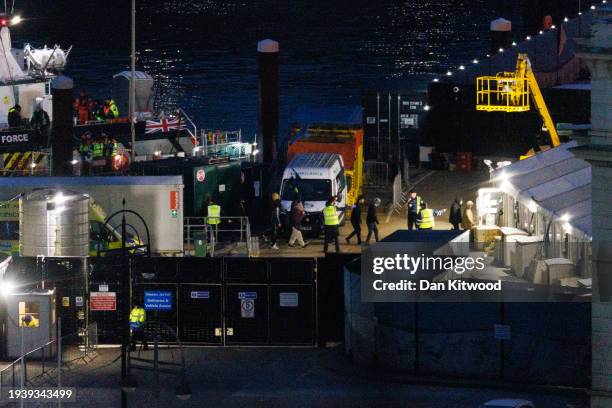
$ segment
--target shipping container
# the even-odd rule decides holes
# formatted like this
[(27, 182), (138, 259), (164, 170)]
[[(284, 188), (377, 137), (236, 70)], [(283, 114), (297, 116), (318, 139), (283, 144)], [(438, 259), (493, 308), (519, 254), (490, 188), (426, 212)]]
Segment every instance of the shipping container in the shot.
[(244, 175), (241, 170), (242, 164), (238, 161), (227, 161), (215, 162), (206, 158), (171, 158), (139, 163), (135, 163), (132, 167), (132, 173), (143, 175), (156, 175), (169, 174), (182, 176), (185, 189), (184, 193), (185, 215), (191, 217), (200, 217), (206, 214), (205, 202), (208, 195), (214, 201), (221, 206), (223, 215), (243, 215), (240, 205), (241, 199), (241, 186)]

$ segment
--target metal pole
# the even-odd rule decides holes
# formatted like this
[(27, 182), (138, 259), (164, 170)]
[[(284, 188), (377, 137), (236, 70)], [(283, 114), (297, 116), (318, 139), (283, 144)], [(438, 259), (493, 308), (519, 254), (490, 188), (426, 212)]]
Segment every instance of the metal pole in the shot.
[(131, 143), (132, 147), (131, 152), (131, 162), (134, 163), (136, 155), (135, 146), (136, 142), (135, 121), (135, 93), (136, 51), (136, 0), (132, 0), (131, 13), (131, 70), (130, 93), (130, 115)]
[[(127, 349), (129, 345), (130, 330), (128, 317), (130, 312), (129, 297), (129, 291), (130, 281), (129, 272), (130, 267), (126, 249), (126, 224), (125, 213), (123, 213), (121, 227), (121, 237), (122, 259), (128, 261), (128, 273), (123, 273), (122, 298), (122, 336), (121, 359), (121, 377), (122, 381), (121, 398), (121, 408), (127, 408), (127, 394), (125, 390), (128, 374), (128, 356)], [(123, 201), (123, 208), (125, 208), (125, 198)]]
[[(21, 390), (25, 390), (25, 351), (24, 336), (25, 336), (24, 329), (25, 331), (24, 322), (20, 319), (21, 325), (21, 359), (20, 382), (20, 386)], [(24, 407), (24, 401), (22, 397), (20, 400), (20, 407)]]
[[(60, 388), (61, 386), (61, 372), (62, 354), (61, 335), (62, 337), (61, 331), (62, 333), (61, 324), (61, 318), (58, 318), (57, 325), (57, 362), (58, 368), (57, 383), (57, 387)], [(61, 407), (61, 399), (58, 399), (58, 407)]]

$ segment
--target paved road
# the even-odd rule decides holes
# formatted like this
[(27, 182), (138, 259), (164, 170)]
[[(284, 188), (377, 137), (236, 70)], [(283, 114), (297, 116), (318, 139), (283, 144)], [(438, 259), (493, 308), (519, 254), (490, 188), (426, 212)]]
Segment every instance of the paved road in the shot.
[[(153, 395), (154, 378), (151, 373), (134, 372), (139, 384), (137, 390), (129, 396), (129, 407), (361, 407), (472, 408), (489, 399), (513, 396), (529, 399), (535, 402), (539, 408), (566, 408), (568, 403), (576, 403), (576, 398), (479, 389), (410, 384), (390, 379), (382, 373), (366, 370), (348, 363), (339, 349), (321, 349), (235, 348), (231, 349), (209, 348), (186, 348), (188, 376), (194, 396), (188, 401), (180, 401), (173, 395), (178, 381), (175, 376), (164, 375), (159, 379), (162, 389), (158, 400)], [(79, 406), (89, 407), (120, 407), (119, 377), (120, 369), (119, 361), (113, 361), (118, 355), (117, 349), (103, 351), (95, 363), (87, 368), (80, 368), (64, 376), (64, 382), (78, 387)], [(162, 360), (178, 361), (178, 350), (161, 351)]]

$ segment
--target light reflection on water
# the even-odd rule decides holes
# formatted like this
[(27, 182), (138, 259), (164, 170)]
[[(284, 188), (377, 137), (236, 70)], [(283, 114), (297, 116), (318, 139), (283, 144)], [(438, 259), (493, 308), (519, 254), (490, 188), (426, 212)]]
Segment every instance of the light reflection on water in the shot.
[[(523, 0), (511, 2), (496, 0), (337, 0), (138, 0), (138, 68), (148, 71), (158, 79), (156, 90), (161, 108), (181, 106), (193, 116), (201, 127), (243, 128), (248, 135), (256, 131), (257, 88), (256, 42), (269, 37), (279, 41), (281, 48), (281, 130), (296, 107), (309, 104), (360, 104), (362, 92), (370, 90), (424, 88), (424, 80), (439, 72), (485, 54), (489, 45), (488, 22), (501, 14), (514, 20), (515, 30), (519, 25)], [(59, 0), (42, 11), (34, 0), (25, 5), (24, 14), (39, 18), (13, 35), (25, 39), (74, 45), (68, 74), (74, 77), (78, 88), (86, 88), (99, 98), (111, 91), (111, 75), (129, 67), (129, 1)]]

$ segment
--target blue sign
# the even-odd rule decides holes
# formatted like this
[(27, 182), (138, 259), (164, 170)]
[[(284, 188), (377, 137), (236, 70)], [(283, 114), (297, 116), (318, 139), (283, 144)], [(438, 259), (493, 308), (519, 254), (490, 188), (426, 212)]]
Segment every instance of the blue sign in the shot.
[(257, 292), (239, 292), (238, 295), (238, 299), (244, 300), (247, 299), (257, 299)]
[(173, 293), (170, 291), (144, 291), (144, 306), (145, 310), (152, 311), (168, 311), (172, 310), (173, 297)]

